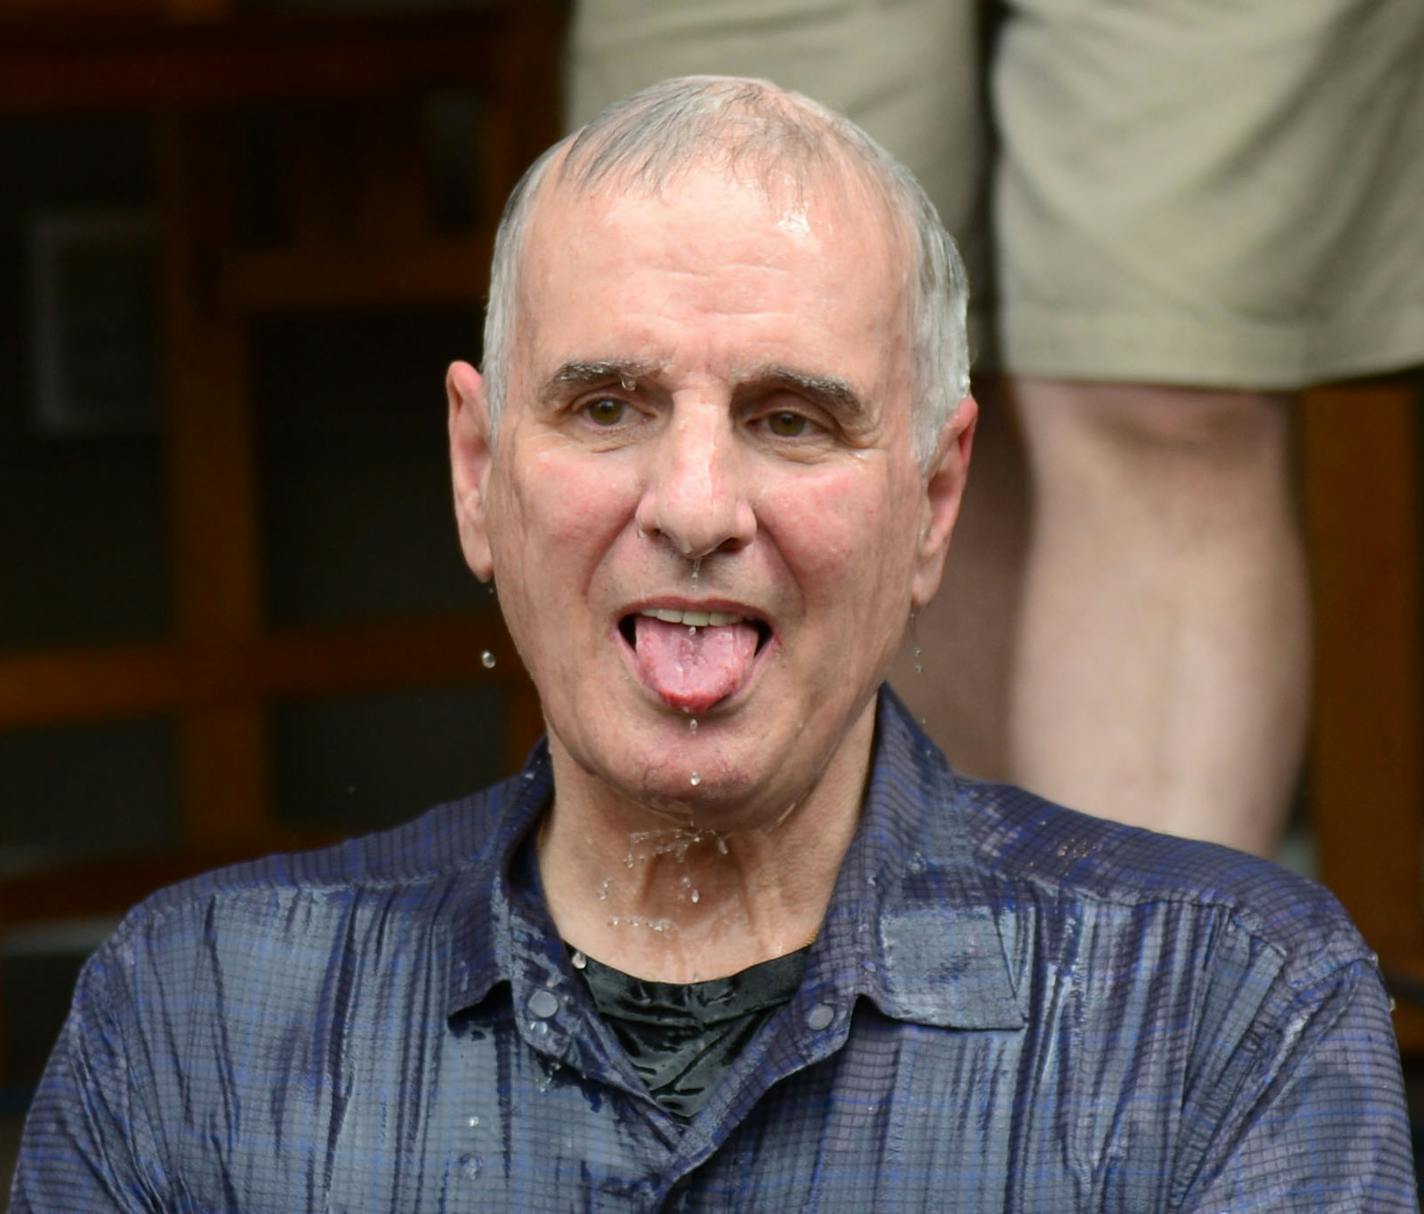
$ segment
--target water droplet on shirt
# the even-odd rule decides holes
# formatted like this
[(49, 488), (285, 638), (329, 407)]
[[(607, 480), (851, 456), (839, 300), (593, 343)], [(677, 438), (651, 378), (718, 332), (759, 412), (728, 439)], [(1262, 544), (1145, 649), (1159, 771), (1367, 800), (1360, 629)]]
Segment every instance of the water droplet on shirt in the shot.
[(690, 774), (689, 781), (690, 785), (694, 787), (698, 786), (701, 782), (702, 778), (698, 772), (695, 771)]
[(487, 669), (493, 669), (496, 665), (496, 657), (490, 650), (484, 650), (481, 655), (481, 663)]
[(575, 950), (572, 954), (570, 959), (572, 966), (576, 969), (581, 970), (585, 969), (587, 962), (587, 956), (579, 950)]
[(467, 1124), (469, 1128), (474, 1128), (480, 1125), (480, 1118), (476, 1115), (470, 1115), (467, 1120)]
[(480, 1156), (473, 1154), (465, 1154), (460, 1157), (459, 1162), (460, 1171), (466, 1179), (477, 1179), (483, 1167), (483, 1160)]

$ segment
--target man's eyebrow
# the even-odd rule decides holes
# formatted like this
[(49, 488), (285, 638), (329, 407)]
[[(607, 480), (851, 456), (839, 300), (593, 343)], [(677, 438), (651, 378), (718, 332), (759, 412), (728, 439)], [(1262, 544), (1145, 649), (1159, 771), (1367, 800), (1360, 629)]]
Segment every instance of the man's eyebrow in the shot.
[(854, 421), (866, 416), (867, 407), (859, 394), (844, 380), (838, 377), (809, 373), (779, 364), (769, 364), (748, 369), (739, 379), (743, 386), (768, 387), (781, 386), (793, 389), (845, 420)]
[[(740, 369), (736, 375), (738, 395), (749, 390), (785, 387), (798, 392), (845, 420), (852, 422), (866, 416), (867, 406), (859, 395), (843, 378), (806, 372), (781, 364), (761, 364)], [(628, 381), (638, 382), (656, 375), (660, 369), (658, 364), (641, 360), (602, 359), (598, 360), (573, 360), (563, 363), (541, 387), (540, 398), (546, 404), (554, 403), (570, 389), (587, 388)]]
[(593, 387), (612, 382), (638, 381), (652, 374), (656, 369), (655, 364), (641, 361), (640, 360), (573, 360), (561, 365), (541, 388), (540, 397), (544, 403), (553, 403), (569, 389)]

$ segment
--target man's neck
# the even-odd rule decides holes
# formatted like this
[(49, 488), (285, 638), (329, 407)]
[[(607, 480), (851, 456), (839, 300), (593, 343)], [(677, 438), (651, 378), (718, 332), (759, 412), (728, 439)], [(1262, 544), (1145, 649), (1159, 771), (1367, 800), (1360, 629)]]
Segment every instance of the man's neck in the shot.
[(549, 911), (565, 941), (617, 970), (652, 980), (687, 982), (727, 975), (803, 947), (815, 938), (858, 821), (869, 764), (874, 722), (873, 707), (844, 740), (816, 782), (788, 811), (763, 815), (752, 825), (722, 832), (715, 813), (685, 819), (618, 798), (581, 771), (551, 738), (556, 790), (555, 804), (540, 824), (538, 839), (540, 872)]

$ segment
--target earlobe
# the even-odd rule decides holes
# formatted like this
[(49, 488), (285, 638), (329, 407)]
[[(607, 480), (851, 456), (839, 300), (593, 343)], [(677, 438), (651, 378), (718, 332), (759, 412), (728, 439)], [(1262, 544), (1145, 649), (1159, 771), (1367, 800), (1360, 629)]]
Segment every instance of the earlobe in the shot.
[(942, 431), (937, 452), (926, 478), (915, 573), (912, 585), (912, 603), (915, 610), (924, 607), (933, 597), (939, 587), (950, 542), (961, 504), (969, 467), (978, 409), (972, 396), (966, 395)]
[(486, 484), (492, 461), (492, 449), (487, 405), (482, 377), (470, 364), (458, 361), (451, 364), (447, 374), (448, 424), (455, 514), (461, 546), (468, 565), (479, 580), (488, 582), (494, 573), (488, 530)]

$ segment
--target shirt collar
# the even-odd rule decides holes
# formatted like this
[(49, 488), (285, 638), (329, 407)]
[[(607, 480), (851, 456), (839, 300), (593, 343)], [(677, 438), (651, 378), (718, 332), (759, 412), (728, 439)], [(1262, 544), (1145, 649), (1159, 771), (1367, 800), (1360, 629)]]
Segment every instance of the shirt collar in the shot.
[(563, 948), (545, 906), (517, 905), (511, 879), (520, 847), (553, 799), (553, 777), (546, 739), (539, 739), (518, 775), (490, 788), (471, 812), (482, 812), (492, 831), (488, 846), (461, 871), (451, 896), (441, 909), (450, 942), (446, 1013), (450, 1016), (483, 1000), (496, 983), (512, 978), (514, 951), (548, 954), (551, 961)]
[[(896, 695), (884, 686), (878, 700), (876, 737), (862, 820), (841, 869), (826, 918), (808, 964), (806, 982), (872, 1000), (889, 1017), (932, 1025), (979, 1029), (1020, 1028), (1027, 1022), (1012, 982), (991, 891), (974, 862), (964, 821), (969, 808), (943, 755), (915, 723)], [(518, 775), (488, 790), (485, 809), (494, 832), (488, 846), (463, 867), (441, 912), (448, 922), (451, 947), (447, 1015), (481, 1002), (496, 983), (513, 976), (513, 954), (545, 956), (552, 965), (563, 949), (545, 908), (518, 903), (510, 881), (519, 848), (553, 798), (553, 779), (546, 741), (538, 743)]]
[(917, 725), (889, 686), (882, 688), (878, 705), (875, 747), (861, 824), (840, 872), (825, 923), (811, 955), (807, 978), (872, 1000), (883, 1013), (893, 1018), (931, 1025), (972, 1029), (1019, 1029), (1026, 1024), (1026, 1014), (1014, 986), (998, 919), (1003, 910), (975, 857), (965, 819), (972, 810), (942, 753)]

